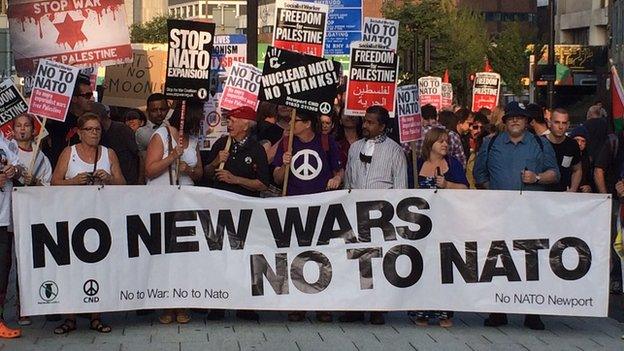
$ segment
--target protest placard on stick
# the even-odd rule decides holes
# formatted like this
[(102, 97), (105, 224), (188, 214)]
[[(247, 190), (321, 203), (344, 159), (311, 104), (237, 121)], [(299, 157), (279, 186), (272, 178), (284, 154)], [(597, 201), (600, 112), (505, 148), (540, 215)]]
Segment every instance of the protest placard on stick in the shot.
[(325, 36), (329, 6), (325, 4), (279, 0), (275, 4), (276, 11), (275, 14), (276, 21), (275, 28), (273, 35), (273, 46), (279, 48), (304, 54), (320, 57), (324, 56), (324, 50)]
[(262, 76), (262, 71), (252, 65), (236, 62), (231, 68), (230, 73), (226, 78), (224, 90), (221, 96), (220, 105), (221, 109), (231, 110), (243, 106), (248, 106), (256, 110), (258, 102), (258, 93), (260, 88)]
[(103, 86), (104, 90), (102, 103), (109, 105), (132, 108), (140, 108), (146, 106), (146, 101), (150, 94), (164, 92), (164, 88), (166, 67), (166, 46), (161, 44), (159, 45), (137, 45), (133, 52), (133, 62), (125, 64), (107, 67)]
[(442, 109), (449, 108), (453, 105), (453, 88), (451, 83), (447, 83), (443, 82), (441, 85), (441, 107)]
[(396, 91), (396, 84), (398, 73), (399, 58), (395, 51), (381, 48), (377, 45), (361, 44), (352, 43), (351, 48), (351, 57), (349, 75), (347, 86), (345, 109), (345, 113), (358, 116), (364, 116), (366, 109), (371, 106), (376, 105), (382, 106), (388, 110), (392, 118), (395, 113)]
[(407, 143), (421, 139), (421, 116), (418, 91), (418, 87), (415, 85), (407, 85), (397, 88), (397, 113), (399, 129), (400, 143)]
[(442, 105), (442, 79), (439, 77), (426, 76), (428, 77), (422, 77), (418, 79), (419, 99), (420, 105), (424, 106), (429, 104), (435, 107), (438, 112)]
[(132, 54), (124, 4), (124, 0), (108, 0), (104, 1), (94, 0), (10, 0), (8, 12), (12, 51), (15, 56), (15, 64), (17, 72), (22, 76), (33, 73), (40, 59), (47, 59), (78, 67), (106, 66), (129, 62), (132, 60)]
[(362, 36), (362, 42), (368, 42), (377, 43), (388, 49), (396, 51), (398, 47), (399, 31), (399, 21), (379, 18), (364, 17), (364, 24)]
[(11, 79), (6, 79), (0, 83), (0, 128), (9, 123), (16, 117), (28, 110), (28, 106)]
[(165, 94), (169, 97), (175, 99), (182, 99), (195, 98), (203, 101), (208, 98), (208, 89), (210, 82), (210, 70), (215, 28), (215, 24), (202, 22), (168, 19), (167, 23), (168, 29), (168, 49)]
[(483, 108), (494, 109), (498, 104), (500, 89), (500, 76), (498, 73), (488, 72), (478, 72), (475, 76), (473, 87), (472, 106), (472, 111), (477, 111)]
[(30, 99), (30, 103), (28, 112), (37, 115), (59, 121), (64, 122), (68, 111), (76, 80), (79, 72), (79, 68), (44, 59), (39, 61), (37, 69), (33, 88)]
[(301, 54), (269, 46), (265, 60), (261, 85), (259, 95), (259, 101), (265, 101), (322, 114), (328, 114), (332, 112), (334, 99), (337, 93), (341, 67), (340, 63), (313, 56)]

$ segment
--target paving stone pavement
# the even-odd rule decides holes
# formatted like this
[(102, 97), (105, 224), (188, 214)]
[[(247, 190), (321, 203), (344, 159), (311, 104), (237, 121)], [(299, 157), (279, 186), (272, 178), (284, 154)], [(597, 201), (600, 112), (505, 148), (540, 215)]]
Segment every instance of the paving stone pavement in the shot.
[[(0, 351), (143, 351), (186, 351), (215, 350), (222, 351), (267, 350), (321, 351), (325, 350), (354, 351), (385, 350), (407, 350), (411, 351), (430, 350), (440, 351), (447, 350), (521, 350), (525, 351), (578, 350), (624, 350), (624, 324), (612, 318), (591, 318), (548, 316), (542, 317), (547, 329), (543, 331), (531, 331), (522, 326), (522, 316), (510, 316), (510, 325), (498, 328), (485, 328), (482, 324), (486, 314), (456, 312), (453, 327), (446, 329), (434, 325), (419, 327), (403, 312), (387, 313), (385, 326), (375, 326), (365, 323), (321, 323), (316, 321), (313, 313), (309, 313), (306, 320), (298, 323), (288, 322), (284, 312), (263, 312), (259, 322), (237, 320), (231, 310), (224, 321), (206, 321), (204, 313), (193, 313), (191, 322), (184, 325), (160, 325), (157, 312), (138, 317), (135, 312), (106, 313), (102, 318), (114, 328), (110, 334), (98, 333), (88, 329), (88, 319), (78, 318), (78, 330), (62, 336), (54, 335), (52, 329), (61, 322), (48, 322), (41, 316), (33, 318), (33, 325), (23, 328), (23, 335), (20, 339), (7, 340), (0, 339)], [(15, 326), (15, 285), (13, 281), (9, 294), (5, 315), (10, 325)], [(621, 320), (624, 296), (619, 295), (612, 304), (612, 315)]]

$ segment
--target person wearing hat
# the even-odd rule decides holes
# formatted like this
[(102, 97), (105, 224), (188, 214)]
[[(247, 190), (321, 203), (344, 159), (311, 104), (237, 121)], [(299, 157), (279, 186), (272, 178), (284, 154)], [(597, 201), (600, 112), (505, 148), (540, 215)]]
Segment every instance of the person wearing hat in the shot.
[[(228, 136), (223, 137), (216, 141), (208, 158), (208, 164), (205, 168), (207, 176), (213, 178), (215, 188), (224, 190), (247, 196), (259, 197), (261, 191), (265, 191), (270, 183), (270, 173), (265, 150), (254, 138), (250, 137), (256, 125), (256, 112), (252, 107), (244, 106), (230, 111), (227, 115), (227, 124)], [(219, 169), (222, 163), (224, 166)]]
[[(554, 151), (549, 141), (526, 130), (531, 117), (523, 104), (516, 102), (511, 102), (506, 106), (503, 121), (506, 127), (505, 131), (486, 137), (477, 155), (473, 175), (478, 188), (497, 190), (531, 190), (535, 191), (544, 190), (546, 185), (558, 183), (560, 175)], [(497, 327), (507, 324), (507, 315), (500, 313), (492, 313), (484, 322), (485, 326)], [(532, 329), (541, 330), (546, 328), (538, 315), (526, 315), (524, 325)]]
[(581, 181), (578, 192), (589, 193), (593, 192), (592, 185), (592, 177), (591, 166), (588, 152), (586, 150), (589, 132), (588, 132), (587, 128), (581, 125), (573, 129), (570, 133), (569, 137), (575, 140), (579, 147), (581, 160), (582, 176)]
[[(259, 197), (261, 192), (267, 190), (270, 183), (270, 173), (265, 149), (251, 135), (256, 125), (256, 112), (252, 107), (242, 106), (226, 113), (228, 135), (217, 140), (214, 144), (208, 157), (208, 165), (204, 168), (206, 176), (213, 179), (212, 187), (246, 196)], [(255, 311), (247, 310), (238, 310), (235, 315), (239, 318), (249, 320), (258, 320), (259, 316)], [(226, 310), (218, 309), (212, 309), (208, 316), (208, 320), (219, 320), (224, 318)]]

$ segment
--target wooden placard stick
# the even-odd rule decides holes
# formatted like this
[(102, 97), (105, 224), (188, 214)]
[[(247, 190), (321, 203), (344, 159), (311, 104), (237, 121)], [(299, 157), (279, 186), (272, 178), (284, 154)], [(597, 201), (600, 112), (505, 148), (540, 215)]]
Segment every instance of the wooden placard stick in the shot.
[[(292, 108), (290, 116), (290, 127), (289, 134), (288, 147), (287, 151), (292, 153), (294, 134), (294, 128), (296, 116), (296, 109)], [(285, 170), (283, 186), (282, 192), (282, 196), (286, 196), (287, 192), (288, 182), (290, 171), (290, 164)], [(292, 154), (291, 156), (291, 163), (292, 161)]]
[[(34, 169), (37, 157), (40, 150), (40, 145), (43, 138), (46, 122), (47, 124), (47, 119), (48, 118), (44, 117), (41, 124), (41, 128), (39, 132), (35, 141), (35, 144), (33, 148), (33, 154), (29, 167), (27, 171), (29, 172), (33, 172), (34, 174)], [(25, 184), (26, 187), (29, 184)], [(35, 116), (35, 118), (39, 118), (37, 117)]]
[[(228, 136), (224, 150), (229, 152), (230, 147), (231, 145), (232, 137), (230, 136)], [(225, 161), (220, 163), (218, 168), (219, 170), (223, 170), (225, 165)]]
[[(184, 135), (184, 129), (186, 110), (186, 100), (182, 100), (181, 105), (181, 109), (180, 122), (178, 132), (178, 144), (182, 149), (183, 147)], [(180, 174), (179, 169), (180, 171), (180, 160), (181, 156), (179, 157), (177, 161), (176, 166), (176, 185), (179, 185)]]

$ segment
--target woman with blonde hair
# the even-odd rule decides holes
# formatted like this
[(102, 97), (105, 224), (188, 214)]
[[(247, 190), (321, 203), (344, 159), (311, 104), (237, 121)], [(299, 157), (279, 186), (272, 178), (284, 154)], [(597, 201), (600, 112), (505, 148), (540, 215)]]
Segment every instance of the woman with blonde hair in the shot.
[[(432, 189), (468, 189), (468, 183), (463, 166), (458, 160), (448, 154), (449, 142), (449, 135), (447, 130), (443, 128), (435, 127), (428, 131), (424, 138), (422, 150), (422, 157), (417, 160), (418, 183), (419, 188)], [(437, 318), (441, 327), (447, 328), (453, 326), (452, 317), (453, 313), (450, 311), (416, 311), (416, 324), (420, 326), (424, 326), (428, 325), (430, 319)]]

